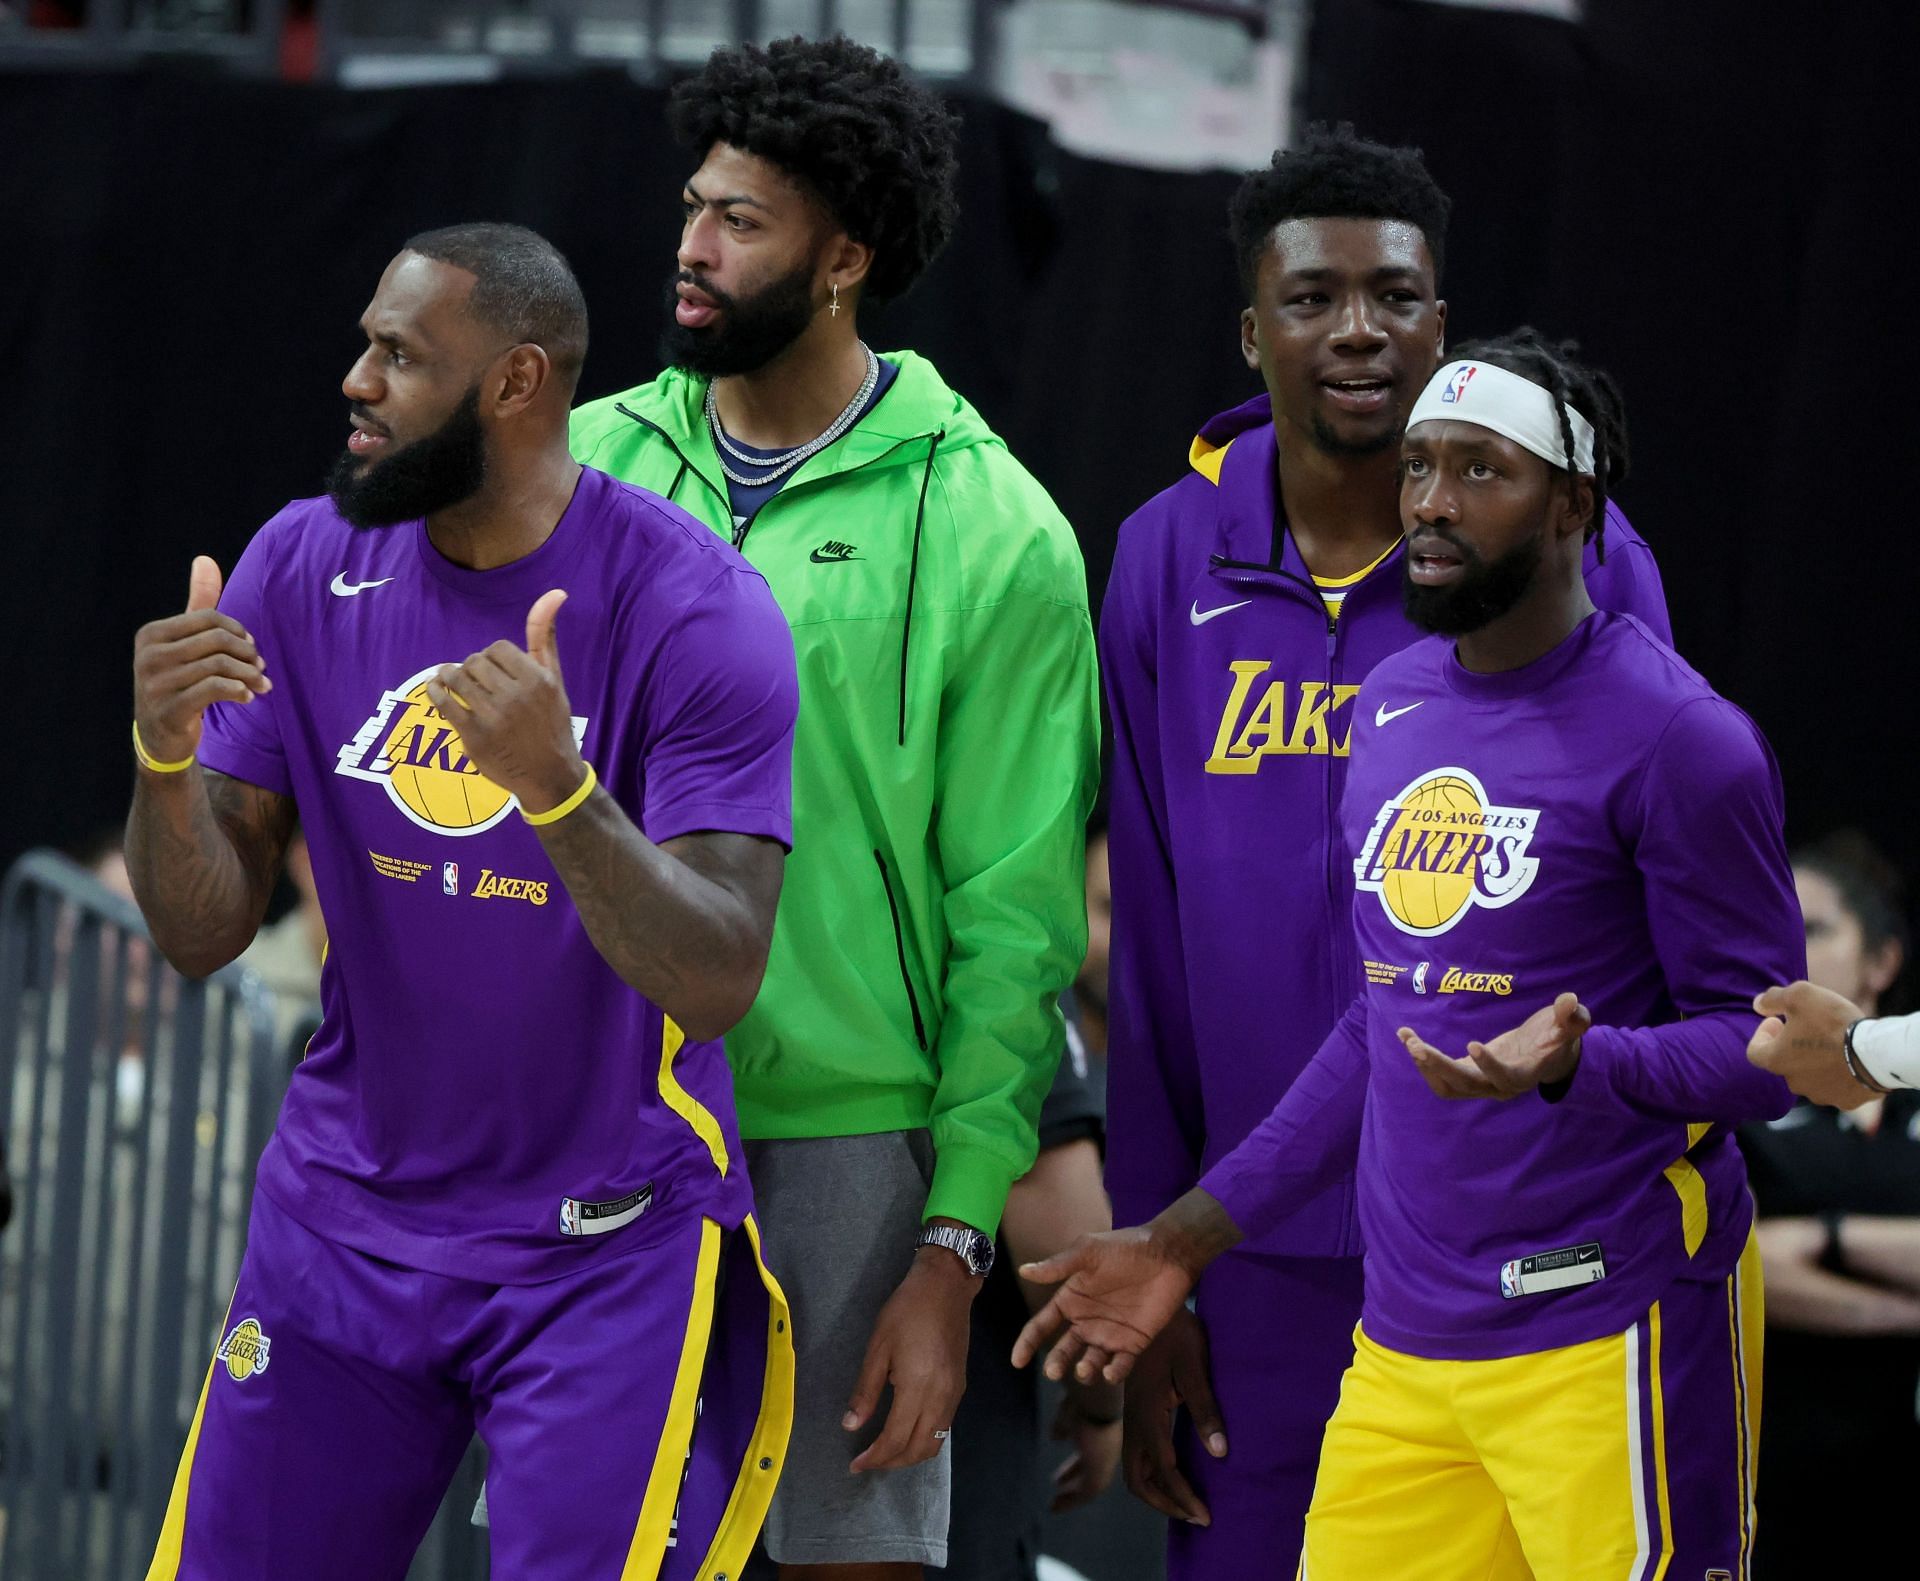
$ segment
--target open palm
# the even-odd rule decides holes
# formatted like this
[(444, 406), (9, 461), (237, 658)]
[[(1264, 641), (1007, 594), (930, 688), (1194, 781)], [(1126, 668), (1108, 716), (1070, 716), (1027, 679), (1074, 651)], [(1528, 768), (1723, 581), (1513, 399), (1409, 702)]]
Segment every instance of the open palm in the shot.
[(1124, 1379), (1138, 1356), (1183, 1305), (1195, 1281), (1186, 1267), (1170, 1259), (1144, 1226), (1080, 1237), (1071, 1247), (1049, 1259), (1021, 1268), (1022, 1277), (1038, 1284), (1060, 1284), (1049, 1301), (1023, 1328), (1013, 1351), (1015, 1365), (1024, 1366), (1059, 1332), (1044, 1367), (1048, 1376), (1059, 1380), (1072, 1368), (1084, 1380), (1101, 1373), (1112, 1383)]

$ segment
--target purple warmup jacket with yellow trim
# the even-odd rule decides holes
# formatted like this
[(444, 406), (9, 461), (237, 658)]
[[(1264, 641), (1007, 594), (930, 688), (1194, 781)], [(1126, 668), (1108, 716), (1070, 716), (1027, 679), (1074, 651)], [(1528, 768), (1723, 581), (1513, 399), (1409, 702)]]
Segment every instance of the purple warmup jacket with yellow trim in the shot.
[[(1352, 929), (1353, 869), (1337, 821), (1359, 686), (1376, 664), (1422, 636), (1402, 613), (1399, 551), (1347, 588), (1338, 620), (1331, 618), (1281, 514), (1270, 406), (1264, 394), (1207, 422), (1193, 448), (1193, 472), (1143, 506), (1123, 525), (1101, 617), (1100, 653), (1114, 731), (1109, 847), (1114, 901), (1110, 997), (1108, 1181), (1117, 1223), (1141, 1223), (1188, 1189), (1276, 1107), (1351, 1001), (1362, 977)], [(1589, 546), (1586, 577), (1596, 606), (1637, 617), (1658, 639), (1671, 641), (1663, 593), (1651, 549), (1609, 505), (1603, 559)], [(1359, 1255), (1352, 1163), (1241, 1249), (1290, 1256)]]

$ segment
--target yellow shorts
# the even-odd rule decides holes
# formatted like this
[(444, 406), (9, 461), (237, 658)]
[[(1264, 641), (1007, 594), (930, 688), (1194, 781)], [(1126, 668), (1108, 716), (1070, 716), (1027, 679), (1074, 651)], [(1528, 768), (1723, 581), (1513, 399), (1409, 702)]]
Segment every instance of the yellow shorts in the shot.
[(1740, 1581), (1748, 1576), (1754, 1526), (1753, 1490), (1760, 1408), (1763, 1299), (1757, 1243), (1751, 1238), (1733, 1275), (1722, 1281), (1677, 1283), (1627, 1332), (1576, 1346), (1485, 1361), (1432, 1360), (1389, 1351), (1356, 1331), (1356, 1353), (1326, 1432), (1299, 1572), (1301, 1581)]

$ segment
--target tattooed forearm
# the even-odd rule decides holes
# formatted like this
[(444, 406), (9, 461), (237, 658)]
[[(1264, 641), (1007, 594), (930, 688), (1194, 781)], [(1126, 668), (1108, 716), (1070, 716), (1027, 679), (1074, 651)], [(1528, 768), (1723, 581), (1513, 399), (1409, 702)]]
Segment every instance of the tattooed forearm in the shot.
[(257, 933), (295, 821), (292, 800), (197, 766), (178, 775), (139, 774), (127, 831), (127, 863), (134, 891), (158, 946), (176, 968), (190, 976), (205, 976), (236, 958)]
[(624, 981), (665, 1010), (694, 1039), (719, 1037), (749, 1009), (764, 971), (785, 855), (776, 842), (739, 834), (701, 833), (654, 846), (603, 789), (598, 789), (576, 812), (537, 831), (598, 952)]

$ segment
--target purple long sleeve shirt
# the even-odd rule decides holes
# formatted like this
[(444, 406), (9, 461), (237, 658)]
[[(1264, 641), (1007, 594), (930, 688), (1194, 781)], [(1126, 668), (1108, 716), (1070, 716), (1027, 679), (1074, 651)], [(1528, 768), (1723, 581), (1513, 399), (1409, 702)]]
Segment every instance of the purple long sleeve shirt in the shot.
[[(1118, 1222), (1142, 1222), (1188, 1189), (1282, 1099), (1353, 996), (1359, 967), (1351, 942), (1352, 867), (1335, 825), (1360, 684), (1375, 665), (1420, 637), (1402, 613), (1399, 552), (1349, 588), (1335, 622), (1290, 536), (1280, 506), (1270, 408), (1264, 395), (1210, 421), (1194, 444), (1192, 472), (1141, 508), (1123, 527), (1101, 618), (1101, 661), (1114, 731), (1109, 846), (1114, 902), (1110, 997), (1108, 1182)], [(1294, 1256), (1356, 1255), (1359, 1251), (1350, 1159), (1247, 1248)], [(1635, 615), (1665, 640), (1667, 613), (1652, 552), (1610, 506), (1603, 564), (1589, 548), (1588, 588), (1599, 607)]]
[[(1357, 884), (1351, 929), (1364, 985), (1292, 1092), (1201, 1184), (1255, 1234), (1326, 1189), (1358, 1147), (1358, 1206), (1368, 1251), (1363, 1327), (1381, 1345), (1426, 1357), (1470, 1359), (1545, 1350), (1624, 1331), (1678, 1278), (1724, 1278), (1742, 1252), (1753, 1214), (1732, 1126), (1783, 1114), (1792, 1102), (1786, 1086), (1745, 1059), (1757, 990), (1804, 974), (1803, 931), (1784, 842), (1779, 774), (1758, 729), (1635, 619), (1596, 612), (1548, 655), (1517, 671), (1479, 675), (1460, 666), (1450, 641), (1431, 638), (1381, 663), (1359, 693), (1342, 821)], [(1453, 1057), (1524, 1020), (1563, 991), (1575, 991), (1595, 1019), (1570, 1085), (1555, 1102), (1536, 1092), (1510, 1102), (1442, 1100), (1430, 1090), (1396, 1035), (1404, 1024)]]

